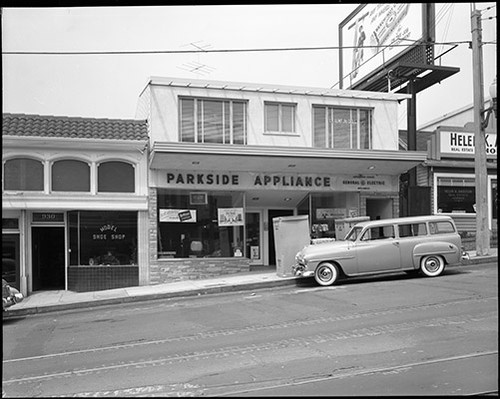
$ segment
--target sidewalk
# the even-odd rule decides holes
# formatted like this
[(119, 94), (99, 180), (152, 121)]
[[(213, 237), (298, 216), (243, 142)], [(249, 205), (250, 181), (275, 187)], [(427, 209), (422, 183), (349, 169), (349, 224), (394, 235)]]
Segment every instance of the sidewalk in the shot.
[[(213, 279), (197, 280), (191, 280), (146, 286), (138, 286), (100, 291), (86, 292), (81, 293), (61, 290), (57, 291), (45, 291), (35, 292), (25, 298), (22, 302), (11, 307), (5, 313), (9, 316), (19, 316), (56, 311), (91, 307), (141, 301), (201, 295), (225, 292), (253, 290), (280, 286), (295, 285), (297, 277), (278, 277), (274, 268), (268, 271), (258, 271), (221, 276)], [(475, 251), (469, 251), (470, 259), (462, 262), (464, 266), (474, 264), (498, 262), (498, 255), (497, 248), (492, 248), (488, 256), (477, 257)]]

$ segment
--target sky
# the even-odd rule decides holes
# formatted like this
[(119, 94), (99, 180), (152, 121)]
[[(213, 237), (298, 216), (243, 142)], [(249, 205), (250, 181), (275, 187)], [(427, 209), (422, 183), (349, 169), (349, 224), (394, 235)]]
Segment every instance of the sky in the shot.
[[(2, 66), (3, 112), (46, 115), (125, 119), (135, 119), (138, 98), (150, 76), (170, 77), (327, 88), (339, 88), (339, 54), (337, 49), (313, 50), (209, 53), (201, 50), (334, 47), (339, 45), (338, 25), (359, 5), (355, 3), (327, 4), (195, 5), (190, 6), (11, 8), (2, 8)], [(440, 57), (441, 66), (460, 67), (460, 72), (424, 91), (417, 94), (417, 126), (473, 103), (472, 51), (465, 43)], [(436, 3), (436, 43), (471, 41), (471, 3)], [(475, 3), (477, 9), (482, 10), (484, 91), (487, 98), (489, 87), (496, 75), (496, 2)], [(90, 52), (149, 51), (196, 51), (191, 53), (173, 54), (55, 55), (9, 54), (5, 52)], [(401, 105), (399, 113), (399, 129), (406, 129), (406, 105)], [(447, 51), (451, 46), (435, 45), (436, 56)]]

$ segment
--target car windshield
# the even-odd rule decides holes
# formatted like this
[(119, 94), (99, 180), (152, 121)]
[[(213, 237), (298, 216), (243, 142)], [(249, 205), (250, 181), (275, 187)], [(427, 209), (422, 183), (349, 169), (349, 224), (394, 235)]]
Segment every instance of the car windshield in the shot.
[(362, 231), (362, 227), (358, 227), (354, 226), (349, 232), (346, 236), (345, 239), (347, 241), (356, 241), (356, 240), (361, 232)]

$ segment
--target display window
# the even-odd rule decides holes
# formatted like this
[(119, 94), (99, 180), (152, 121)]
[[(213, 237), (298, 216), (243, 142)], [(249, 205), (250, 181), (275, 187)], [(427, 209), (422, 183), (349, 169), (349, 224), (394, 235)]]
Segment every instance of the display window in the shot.
[(242, 192), (194, 192), (183, 190), (158, 189), (158, 258), (219, 257), (243, 257), (244, 246), (244, 196)]
[(459, 177), (437, 177), (437, 213), (450, 213), (471, 214), (475, 214), (475, 178)]
[(336, 238), (336, 234), (335, 221), (339, 219), (343, 219), (347, 217), (354, 217), (358, 216), (358, 207), (359, 197), (358, 193), (338, 192), (333, 193), (321, 193), (309, 194), (298, 206), (298, 215), (309, 215), (310, 221), (312, 239), (325, 238)]
[(137, 265), (137, 212), (131, 211), (72, 211), (68, 213), (69, 232), (70, 266), (88, 265), (93, 266), (101, 265), (105, 266), (112, 265)]

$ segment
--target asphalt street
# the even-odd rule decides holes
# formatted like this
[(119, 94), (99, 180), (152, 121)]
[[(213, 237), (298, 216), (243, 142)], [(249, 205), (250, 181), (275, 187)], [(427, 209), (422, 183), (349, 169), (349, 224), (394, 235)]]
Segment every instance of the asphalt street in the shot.
[(3, 361), (3, 392), (5, 397), (78, 396), (262, 396), (295, 395), (301, 396), (388, 395), (467, 395), (498, 391), (498, 269), (496, 264), (449, 268), (439, 278), (424, 278), (403, 274), (346, 280), (333, 287), (318, 287), (313, 280), (303, 280), (297, 285), (183, 298), (172, 298), (13, 317), (4, 320)]

